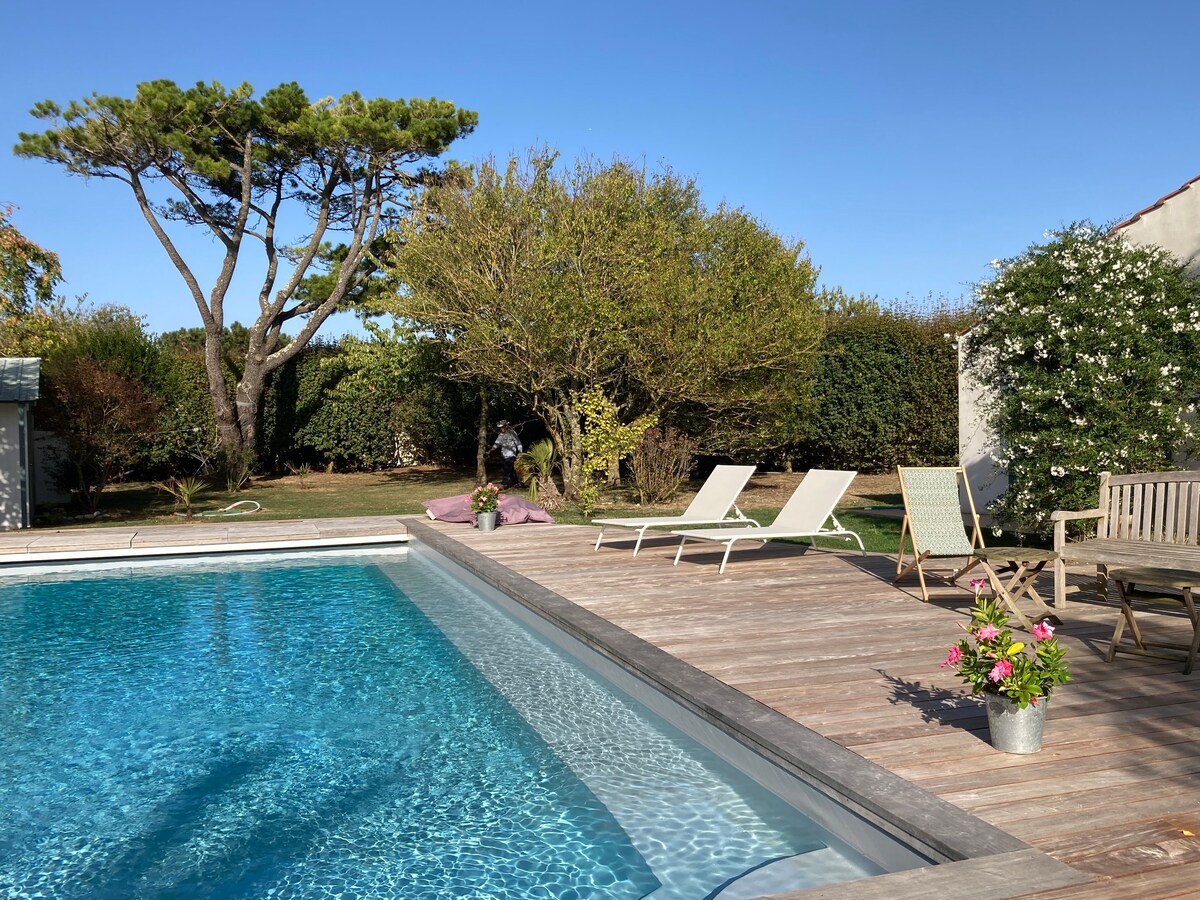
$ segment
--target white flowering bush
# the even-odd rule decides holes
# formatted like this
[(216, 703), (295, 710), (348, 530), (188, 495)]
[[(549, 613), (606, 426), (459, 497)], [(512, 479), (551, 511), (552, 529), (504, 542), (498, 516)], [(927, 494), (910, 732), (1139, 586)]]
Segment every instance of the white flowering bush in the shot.
[(1120, 232), (1106, 233), (1084, 222), (1047, 235), (1047, 243), (1033, 246), (1018, 258), (994, 262), (996, 278), (976, 288), (981, 321), (967, 340), (967, 365), (994, 393), (985, 411), (1000, 442), (997, 455), (1009, 472), (1009, 489), (990, 508), (1001, 520), (1037, 533), (1048, 533), (1053, 509), (1089, 509), (1097, 504), (1098, 473), (1156, 471), (1173, 468), (1177, 453), (1191, 451), (1196, 433), (1195, 406), (1200, 380), (1200, 290), (1197, 282), (1163, 248), (1131, 246)]

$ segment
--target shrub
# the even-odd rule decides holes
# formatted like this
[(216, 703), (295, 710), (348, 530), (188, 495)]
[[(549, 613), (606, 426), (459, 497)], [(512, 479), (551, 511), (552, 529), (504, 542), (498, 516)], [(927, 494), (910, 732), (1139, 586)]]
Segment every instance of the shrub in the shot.
[(682, 432), (670, 426), (651, 428), (644, 432), (640, 442), (633, 453), (631, 464), (640, 502), (644, 504), (663, 502), (673, 497), (690, 474), (697, 447), (696, 443)]
[(559, 456), (551, 439), (545, 438), (535, 442), (525, 451), (518, 455), (515, 464), (516, 471), (522, 480), (528, 480), (528, 499), (532, 502), (540, 504), (544, 509), (553, 510), (561, 508), (562, 504), (561, 494), (553, 479), (553, 474), (559, 463)]
[(62, 439), (62, 484), (75, 493), (81, 506), (89, 512), (96, 512), (103, 489), (145, 457), (162, 408), (137, 380), (114, 372), (88, 356), (57, 355), (46, 362), (46, 387), (39, 408), (39, 420)]
[(830, 314), (815, 377), (814, 399), (805, 438), (796, 451), (807, 467), (845, 468), (870, 472), (889, 471), (897, 465), (956, 465), (958, 457), (958, 357), (953, 338), (965, 320), (962, 312), (945, 308), (923, 311), (860, 306)]
[(464, 424), (475, 418), (461, 387), (444, 378), (444, 363), (433, 342), (375, 329), (371, 340), (345, 336), (338, 343), (315, 342), (274, 373), (266, 393), (260, 419), (265, 461), (279, 471), (289, 464), (350, 469), (377, 468), (403, 462), (461, 461), (469, 455), (474, 435)]
[(1018, 258), (996, 263), (997, 277), (977, 288), (981, 321), (968, 340), (967, 366), (995, 392), (984, 412), (1000, 442), (997, 457), (1008, 469), (1009, 487), (990, 509), (1002, 520), (1031, 531), (1049, 533), (1051, 511), (1094, 507), (1100, 471), (1133, 473), (1173, 468), (1175, 454), (1190, 449), (1196, 434), (1191, 416), (1200, 384), (1200, 294), (1196, 280), (1162, 248), (1131, 246), (1120, 232), (1107, 234), (1084, 222), (1050, 234), (1048, 243), (1033, 246)]

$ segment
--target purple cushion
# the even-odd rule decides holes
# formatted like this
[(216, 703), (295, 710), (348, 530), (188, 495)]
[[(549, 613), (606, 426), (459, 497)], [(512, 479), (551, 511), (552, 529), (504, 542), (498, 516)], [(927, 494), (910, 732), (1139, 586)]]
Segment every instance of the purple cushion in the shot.
[[(504, 493), (499, 498), (499, 523), (505, 525), (534, 522), (554, 523), (554, 519), (545, 511), (535, 504), (527, 500)], [(476, 518), (469, 505), (469, 495), (458, 495), (421, 502), (432, 519), (449, 522), (457, 522), (475, 524)]]

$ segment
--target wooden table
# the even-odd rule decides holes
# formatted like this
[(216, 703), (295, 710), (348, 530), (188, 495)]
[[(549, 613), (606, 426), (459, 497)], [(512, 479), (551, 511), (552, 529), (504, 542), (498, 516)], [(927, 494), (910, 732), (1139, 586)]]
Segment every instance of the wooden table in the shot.
[[(990, 547), (977, 550), (974, 556), (987, 574), (995, 596), (1002, 600), (1027, 630), (1032, 628), (1032, 622), (1018, 606), (1018, 601), (1027, 595), (1046, 615), (1051, 614), (1052, 610), (1036, 590), (1033, 584), (1045, 566), (1059, 558), (1056, 551), (1037, 548), (1015, 547)], [(1006, 582), (999, 576), (1010, 573), (1011, 577)], [(995, 564), (1004, 564), (998, 571)]]
[[(1200, 622), (1193, 598), (1193, 588), (1200, 583), (1200, 573), (1145, 567), (1127, 567), (1110, 570), (1109, 576), (1117, 585), (1121, 608), (1106, 657), (1107, 662), (1112, 662), (1117, 652), (1168, 658), (1181, 658), (1178, 652), (1165, 653), (1160, 651), (1182, 651), (1184, 662), (1183, 674), (1191, 674), (1200, 650)], [(1172, 641), (1150, 640), (1144, 637), (1134, 617), (1133, 601), (1143, 604), (1162, 604), (1182, 605), (1190, 621), (1193, 635), (1190, 645)], [(1179, 591), (1179, 596), (1155, 593), (1136, 589), (1138, 585)], [(1128, 625), (1132, 643), (1120, 643), (1126, 625)]]

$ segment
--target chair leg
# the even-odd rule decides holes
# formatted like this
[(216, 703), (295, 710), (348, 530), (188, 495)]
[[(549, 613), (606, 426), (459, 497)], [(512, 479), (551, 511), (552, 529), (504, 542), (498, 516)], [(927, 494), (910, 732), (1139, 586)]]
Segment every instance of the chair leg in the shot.
[[(905, 544), (905, 540), (908, 530), (908, 518), (905, 516), (902, 523), (897, 560), (897, 573), (894, 580), (898, 580), (909, 570), (904, 568)], [(913, 555), (917, 556), (914, 542)]]
[(674, 561), (673, 565), (678, 566), (681, 556), (684, 545), (687, 539), (686, 537), (681, 537), (680, 543), (677, 550)]
[(597, 538), (596, 543), (594, 547), (594, 551), (598, 551), (604, 534), (605, 526), (601, 526), (599, 534)]
[(732, 549), (736, 539), (731, 539), (725, 543), (725, 550), (718, 572), (719, 575), (724, 573), (730, 553)]
[(907, 575), (915, 569), (918, 571), (918, 576), (923, 580), (923, 572), (921, 572), (921, 565), (929, 555), (928, 551), (917, 557), (910, 563), (901, 570), (899, 564), (897, 574), (894, 579), (894, 583)]
[(975, 566), (980, 565), (980, 559), (972, 557), (962, 569), (956, 571), (951, 578), (951, 583), (956, 584), (957, 580), (965, 575), (972, 570)]
[(638, 530), (638, 535), (633, 553), (633, 556), (636, 557), (639, 551), (641, 542), (642, 542), (645, 533), (648, 526), (645, 526)]
[(1054, 561), (1054, 606), (1059, 609), (1064, 609), (1066, 606), (1066, 567), (1060, 555)]

